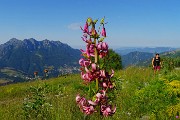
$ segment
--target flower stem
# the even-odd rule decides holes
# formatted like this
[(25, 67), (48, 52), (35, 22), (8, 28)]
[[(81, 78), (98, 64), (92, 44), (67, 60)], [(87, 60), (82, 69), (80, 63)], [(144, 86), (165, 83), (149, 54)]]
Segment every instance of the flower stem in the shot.
[[(98, 52), (96, 47), (95, 48), (95, 62), (97, 65), (98, 61)], [(98, 92), (99, 89), (99, 85), (98, 87), (99, 82), (98, 84), (98, 79), (96, 77), (96, 89)], [(94, 41), (95, 45), (96, 46), (96, 39), (94, 37)]]
[[(97, 65), (98, 61), (98, 52), (96, 47), (94, 48), (95, 54), (95, 62)], [(97, 77), (96, 79), (96, 89), (98, 92), (99, 88), (99, 83)], [(94, 45), (96, 46), (97, 43), (96, 38), (96, 33), (94, 36)], [(95, 24), (96, 23), (92, 22), (92, 30), (95, 30)]]

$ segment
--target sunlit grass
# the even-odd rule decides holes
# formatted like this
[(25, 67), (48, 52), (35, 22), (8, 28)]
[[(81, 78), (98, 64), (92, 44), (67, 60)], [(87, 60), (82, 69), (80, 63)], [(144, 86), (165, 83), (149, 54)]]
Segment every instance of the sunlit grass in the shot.
[[(117, 77), (116, 84), (116, 93), (117, 97), (116, 100), (117, 111), (112, 117), (104, 118), (98, 115), (100, 113), (95, 113), (94, 115), (86, 117), (82, 114), (76, 104), (75, 99), (76, 95), (80, 93), (82, 95), (87, 94), (88, 88), (81, 79), (79, 74), (64, 76), (56, 78), (52, 78), (48, 80), (38, 80), (30, 82), (14, 84), (9, 85), (0, 87), (0, 120), (20, 120), (25, 119), (23, 108), (24, 99), (28, 97), (31, 93), (29, 90), (30, 87), (36, 87), (41, 86), (48, 85), (49, 92), (45, 95), (47, 99), (47, 102), (51, 104), (53, 108), (48, 112), (52, 113), (46, 119), (53, 120), (81, 120), (85, 118), (91, 120), (99, 120), (103, 119), (108, 120), (133, 120), (142, 118), (153, 119), (161, 118), (166, 119), (173, 119), (175, 115), (179, 108), (179, 91), (180, 89), (178, 84), (180, 80), (180, 74), (179, 70), (173, 71), (167, 75), (160, 73), (154, 76), (152, 69), (146, 68), (141, 68), (129, 67), (129, 68), (115, 72), (115, 76)], [(147, 105), (147, 99), (150, 102)], [(177, 111), (172, 112), (173, 109)], [(160, 110), (158, 111), (154, 110)]]

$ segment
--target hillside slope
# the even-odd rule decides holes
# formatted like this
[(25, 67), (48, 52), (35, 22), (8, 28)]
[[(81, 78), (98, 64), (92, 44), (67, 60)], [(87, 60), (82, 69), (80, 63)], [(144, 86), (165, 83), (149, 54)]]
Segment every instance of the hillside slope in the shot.
[[(66, 69), (76, 67), (78, 67), (78, 61), (80, 57), (80, 51), (72, 48), (66, 44), (62, 43), (59, 41), (52, 41), (48, 40), (38, 41), (32, 38), (28, 39), (20, 40), (13, 38), (12, 39), (5, 43), (0, 45), (0, 68), (3, 69), (4, 67), (8, 67), (25, 72), (29, 75), (33, 75), (34, 71), (38, 71), (39, 75), (43, 75), (44, 68), (50, 70), (51, 74), (56, 75), (60, 74), (64, 67)], [(75, 72), (79, 69), (74, 68)]]
[(154, 53), (159, 53), (171, 51), (175, 50), (178, 48), (166, 47), (124, 47), (116, 49), (115, 50), (116, 52), (121, 55), (125, 55), (132, 52), (137, 51), (141, 52)]
[[(66, 120), (80, 120), (85, 118), (83, 114), (79, 109), (75, 101), (76, 94), (79, 94), (83, 96), (88, 96), (89, 87), (85, 84), (81, 84), (84, 82), (81, 79), (79, 74), (74, 75), (63, 76), (56, 78), (52, 78), (48, 80), (38, 80), (31, 82), (21, 83), (4, 86), (0, 86), (0, 120), (19, 120), (29, 118), (33, 119)], [(90, 120), (104, 120), (108, 119), (119, 120), (152, 119), (164, 120), (165, 119), (175, 119), (179, 110), (180, 106), (179, 96), (180, 84), (180, 71), (176, 70), (166, 75), (154, 75), (152, 69), (142, 68), (138, 68), (130, 67), (124, 70), (115, 72), (116, 80), (116, 86), (115, 93), (117, 97), (115, 98), (115, 102), (117, 109), (116, 113), (108, 118), (103, 118), (96, 113), (90, 116), (87, 116), (86, 118)]]
[(122, 56), (122, 63), (123, 67), (132, 66), (133, 64), (133, 66), (138, 64), (149, 59), (153, 57), (153, 53), (142, 52), (136, 51), (135, 52), (131, 52), (127, 54)]
[[(170, 64), (168, 63), (164, 63), (167, 62), (171, 62), (169, 61), (174, 62), (176, 62), (174, 64), (175, 66), (173, 67), (180, 67), (180, 50), (179, 49), (177, 50), (166, 52), (160, 53), (160, 56), (162, 61), (162, 66), (165, 66), (163, 64)], [(136, 64), (139, 66), (147, 66), (151, 65), (151, 62), (152, 58), (148, 58), (150, 59), (147, 59)]]

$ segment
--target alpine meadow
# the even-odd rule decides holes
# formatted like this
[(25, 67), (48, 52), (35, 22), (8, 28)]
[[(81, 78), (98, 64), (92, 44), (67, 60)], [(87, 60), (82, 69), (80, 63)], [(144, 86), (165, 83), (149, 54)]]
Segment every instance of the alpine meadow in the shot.
[(48, 75), (52, 72), (48, 69), (45, 69), (45, 77), (39, 77), (37, 72), (33, 72), (35, 78), (28, 81), (19, 82), (7, 85), (3, 84), (0, 88), (0, 119), (3, 120), (65, 120), (142, 120), (172, 120), (179, 119), (180, 105), (180, 62), (179, 49), (176, 50), (162, 53), (162, 66), (161, 70), (155, 73), (151, 66), (151, 59), (145, 59), (142, 66), (136, 64), (127, 66), (122, 69), (122, 60), (120, 55), (108, 48), (108, 44), (104, 41), (106, 38), (106, 32), (105, 25), (106, 23), (103, 18), (100, 23), (101, 32), (95, 30), (95, 26), (98, 21), (88, 18), (85, 23), (85, 27), (81, 28), (83, 32), (83, 40), (86, 44), (86, 50), (81, 50), (83, 59), (82, 57), (79, 61), (80, 66), (80, 72), (61, 74), (57, 76), (49, 77)]
[(180, 0), (0, 0), (0, 120), (180, 120)]
[[(180, 71), (176, 70), (168, 71), (168, 73), (162, 73), (154, 76), (152, 69), (148, 68), (129, 67), (124, 70), (119, 70), (115, 71), (116, 81), (115, 92), (116, 96), (115, 101), (117, 111), (113, 116), (108, 118), (100, 116), (96, 113), (91, 116), (89, 116), (85, 119), (92, 120), (120, 120), (132, 120), (137, 119), (148, 120), (172, 120), (179, 116), (180, 104)], [(84, 114), (80, 111), (76, 104), (75, 97), (77, 93), (84, 94), (88, 92), (89, 88), (84, 84), (83, 85), (79, 74), (72, 74), (74, 75), (62, 76), (57, 78), (53, 78), (46, 80), (38, 80), (30, 82), (13, 84), (5, 86), (0, 86), (0, 120), (11, 120), (32, 119), (36, 119), (41, 120), (45, 119), (52, 120), (80, 120), (84, 119)]]

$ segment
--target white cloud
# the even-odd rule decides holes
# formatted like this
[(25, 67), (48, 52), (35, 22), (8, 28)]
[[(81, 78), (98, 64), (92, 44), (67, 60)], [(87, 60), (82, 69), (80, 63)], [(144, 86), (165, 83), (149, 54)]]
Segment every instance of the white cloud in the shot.
[(81, 23), (73, 23), (69, 25), (68, 24), (68, 29), (73, 30), (80, 30)]

